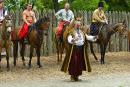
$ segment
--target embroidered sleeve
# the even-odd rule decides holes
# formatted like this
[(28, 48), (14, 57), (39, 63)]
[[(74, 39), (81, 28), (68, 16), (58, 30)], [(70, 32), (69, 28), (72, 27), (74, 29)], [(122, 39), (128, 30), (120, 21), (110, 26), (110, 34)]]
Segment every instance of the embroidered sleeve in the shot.
[(9, 15), (8, 14), (8, 11), (6, 9), (4, 15), (5, 16)]

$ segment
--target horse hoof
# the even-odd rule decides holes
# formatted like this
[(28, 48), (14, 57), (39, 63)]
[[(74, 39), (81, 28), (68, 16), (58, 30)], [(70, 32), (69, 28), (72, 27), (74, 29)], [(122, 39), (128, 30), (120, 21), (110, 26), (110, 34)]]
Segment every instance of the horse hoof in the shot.
[(41, 65), (40, 64), (38, 68), (41, 68), (43, 66)]
[(105, 64), (105, 62), (103, 61), (99, 62), (102, 64)]
[(30, 66), (29, 65), (28, 70), (32, 68), (32, 66)]
[(16, 63), (14, 63), (14, 67), (16, 67)]
[(16, 64), (14, 64), (14, 67), (16, 67)]
[(96, 62), (100, 62), (97, 58)]
[(10, 71), (10, 68), (7, 68), (7, 71)]
[(23, 63), (23, 66), (26, 66), (26, 63)]

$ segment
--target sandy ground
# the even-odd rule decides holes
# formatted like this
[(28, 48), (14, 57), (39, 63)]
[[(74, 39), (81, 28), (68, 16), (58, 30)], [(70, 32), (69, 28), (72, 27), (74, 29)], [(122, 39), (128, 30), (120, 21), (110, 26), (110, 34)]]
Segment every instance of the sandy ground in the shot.
[[(33, 65), (32, 69), (28, 70), (27, 67), (22, 66), (22, 62), (20, 58), (19, 58), (17, 63), (17, 67), (13, 67), (13, 62), (12, 58), (10, 58), (11, 62), (10, 61), (11, 69), (10, 71), (6, 71), (6, 62), (4, 57), (2, 60), (2, 70), (0, 73), (0, 87), (130, 87), (130, 53), (128, 52), (114, 52), (112, 53), (107, 53), (105, 58), (106, 64), (102, 65), (97, 62), (94, 61), (94, 57), (91, 55), (89, 56), (92, 68), (92, 72), (91, 73), (85, 72), (83, 72), (83, 75), (79, 78), (83, 80), (79, 82), (71, 82), (70, 79), (69, 75), (64, 73), (60, 71), (61, 64), (57, 64), (56, 59), (56, 55), (54, 55), (47, 57), (41, 57), (41, 62), (43, 66), (42, 68), (37, 68), (36, 62), (36, 58), (34, 57), (33, 56), (33, 61), (32, 65)], [(28, 62), (28, 58), (26, 58), (26, 62)], [(99, 58), (99, 54), (97, 54), (98, 56)]]

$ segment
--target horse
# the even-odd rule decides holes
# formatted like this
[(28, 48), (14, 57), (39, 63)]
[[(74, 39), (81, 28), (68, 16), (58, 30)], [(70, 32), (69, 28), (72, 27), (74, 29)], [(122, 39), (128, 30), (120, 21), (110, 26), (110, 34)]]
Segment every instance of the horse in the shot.
[[(104, 58), (105, 58), (105, 54), (108, 43), (110, 40), (111, 36), (117, 32), (121, 33), (119, 34), (123, 36), (124, 35), (125, 35), (127, 30), (126, 29), (127, 25), (126, 27), (126, 24), (124, 20), (122, 23), (108, 24), (104, 24), (99, 32), (97, 41), (95, 42), (100, 46), (100, 50), (101, 58), (100, 63), (103, 64), (105, 63)], [(98, 61), (98, 59), (95, 54), (93, 48), (93, 42), (89, 42), (90, 44), (90, 48), (91, 52), (93, 55), (96, 61)]]
[(126, 37), (128, 38), (128, 43), (129, 41), (128, 45), (129, 43), (129, 52), (130, 50), (130, 32), (129, 30)]
[(1, 23), (0, 28), (0, 69), (1, 67), (1, 56), (2, 48), (5, 48), (6, 54), (7, 66), (7, 70), (11, 69), (10, 68), (9, 63), (9, 55), (11, 42), (10, 37), (10, 33), (13, 25), (12, 22), (11, 17), (12, 16), (8, 15), (7, 16), (6, 15)]
[(65, 22), (63, 26), (62, 32), (60, 38), (57, 38), (57, 30), (59, 29), (55, 28), (54, 29), (55, 41), (57, 54), (57, 61), (58, 63), (62, 61), (62, 56), (64, 49), (65, 46), (64, 45), (63, 35), (65, 31), (67, 26), (69, 26), (69, 22)]
[[(33, 54), (34, 48), (36, 49), (37, 59), (37, 66), (38, 64), (39, 68), (43, 66), (41, 64), (40, 61), (40, 53), (41, 45), (43, 41), (43, 31), (48, 29), (50, 24), (50, 20), (49, 17), (43, 16), (45, 17), (41, 18), (35, 23), (30, 26), (29, 25), (29, 29), (28, 34), (27, 34), (30, 47), (30, 54), (29, 59), (30, 57), (29, 61), (28, 66), (29, 64), (29, 68), (31, 68), (31, 62)], [(23, 64), (25, 67), (25, 61), (24, 57), (25, 47), (26, 44), (24, 43), (24, 39), (19, 39), (19, 33), (18, 35), (19, 31), (19, 27), (14, 29), (13, 28), (12, 35), (13, 46), (13, 50), (14, 54), (13, 52), (14, 60), (14, 66), (16, 66), (16, 62), (18, 47), (18, 42), (19, 42), (21, 47), (20, 49), (20, 53), (22, 57)]]

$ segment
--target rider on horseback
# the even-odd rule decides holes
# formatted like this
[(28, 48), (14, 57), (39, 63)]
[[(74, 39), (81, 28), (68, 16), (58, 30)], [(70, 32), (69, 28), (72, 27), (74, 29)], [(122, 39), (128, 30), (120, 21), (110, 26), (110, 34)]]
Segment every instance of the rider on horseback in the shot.
[(24, 23), (19, 33), (19, 37), (20, 39), (24, 39), (24, 42), (27, 43), (28, 43), (27, 37), (28, 29), (29, 26), (36, 22), (36, 19), (34, 11), (32, 9), (32, 4), (28, 3), (30, 4), (27, 4), (27, 6), (25, 10), (24, 9), (22, 16), (23, 14), (23, 19)]
[(4, 15), (5, 17), (7, 15), (7, 11), (4, 7), (4, 6), (3, 2), (4, 4), (3, 0), (0, 0), (0, 25), (1, 25), (4, 19)]
[[(3, 20), (6, 18), (4, 17), (8, 15), (7, 11), (4, 7), (4, 1), (2, 0), (0, 0), (0, 29), (1, 31)], [(1, 54), (4, 55), (6, 55), (6, 53), (4, 49), (3, 48)], [(0, 34), (1, 34), (1, 33), (0, 32)]]
[(55, 15), (58, 20), (59, 20), (57, 34), (57, 35), (58, 40), (61, 36), (64, 24), (68, 23), (66, 24), (68, 24), (74, 20), (74, 16), (73, 12), (69, 9), (70, 7), (69, 3), (66, 3), (64, 9), (59, 10)]
[(108, 22), (106, 18), (105, 14), (103, 10), (104, 4), (103, 6), (103, 2), (99, 2), (98, 5), (98, 9), (96, 9), (93, 13), (92, 18), (92, 22), (90, 28), (90, 34), (93, 35), (98, 35), (100, 31), (99, 29), (101, 28), (102, 24), (108, 24)]

